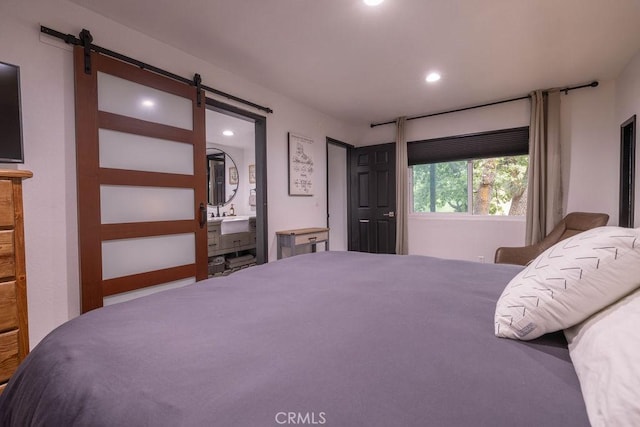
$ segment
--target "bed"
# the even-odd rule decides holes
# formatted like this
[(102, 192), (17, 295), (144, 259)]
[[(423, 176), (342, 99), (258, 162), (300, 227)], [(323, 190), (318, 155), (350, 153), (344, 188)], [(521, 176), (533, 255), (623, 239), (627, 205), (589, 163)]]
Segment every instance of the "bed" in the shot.
[(288, 425), (369, 426), (589, 426), (589, 422), (579, 382), (562, 332), (522, 341), (494, 337), (493, 321), (497, 301), (508, 282), (523, 270), (520, 266), (486, 264), (424, 257), (340, 252), (323, 252), (292, 257), (203, 282), (95, 310), (63, 324), (40, 342), (23, 362), (0, 398), (0, 426), (107, 426), (122, 425), (139, 426), (268, 426)]

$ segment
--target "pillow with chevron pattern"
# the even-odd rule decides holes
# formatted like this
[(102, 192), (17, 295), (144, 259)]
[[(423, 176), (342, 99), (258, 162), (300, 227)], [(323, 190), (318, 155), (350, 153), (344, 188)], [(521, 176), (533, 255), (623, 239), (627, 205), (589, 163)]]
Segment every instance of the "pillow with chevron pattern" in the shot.
[(640, 229), (633, 229), (607, 226), (589, 230), (562, 241), (545, 251), (509, 282), (496, 304), (495, 321), (495, 336), (523, 340), (531, 340), (547, 333), (562, 330), (573, 326), (640, 287)]

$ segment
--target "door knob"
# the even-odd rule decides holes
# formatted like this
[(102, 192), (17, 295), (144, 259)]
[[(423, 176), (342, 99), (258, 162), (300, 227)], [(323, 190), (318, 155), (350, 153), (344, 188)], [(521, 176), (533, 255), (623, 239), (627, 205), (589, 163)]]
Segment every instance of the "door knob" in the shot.
[(391, 211), (389, 212), (382, 215), (385, 216), (392, 218), (395, 217), (395, 213), (394, 211)]

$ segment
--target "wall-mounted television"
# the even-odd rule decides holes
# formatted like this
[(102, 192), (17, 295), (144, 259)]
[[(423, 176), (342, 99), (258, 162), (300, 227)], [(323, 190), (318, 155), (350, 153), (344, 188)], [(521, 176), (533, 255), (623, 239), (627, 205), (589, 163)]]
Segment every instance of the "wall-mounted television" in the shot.
[(0, 163), (24, 163), (22, 133), (20, 91), (20, 71), (18, 66), (2, 62), (0, 62)]

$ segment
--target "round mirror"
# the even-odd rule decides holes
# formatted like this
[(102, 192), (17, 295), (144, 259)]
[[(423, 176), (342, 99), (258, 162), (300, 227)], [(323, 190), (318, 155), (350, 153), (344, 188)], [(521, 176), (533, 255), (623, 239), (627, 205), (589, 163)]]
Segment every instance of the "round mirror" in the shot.
[(216, 206), (223, 206), (231, 202), (237, 192), (239, 180), (238, 170), (234, 161), (228, 154), (221, 150), (216, 148), (207, 150), (207, 171), (208, 193), (208, 204)]

